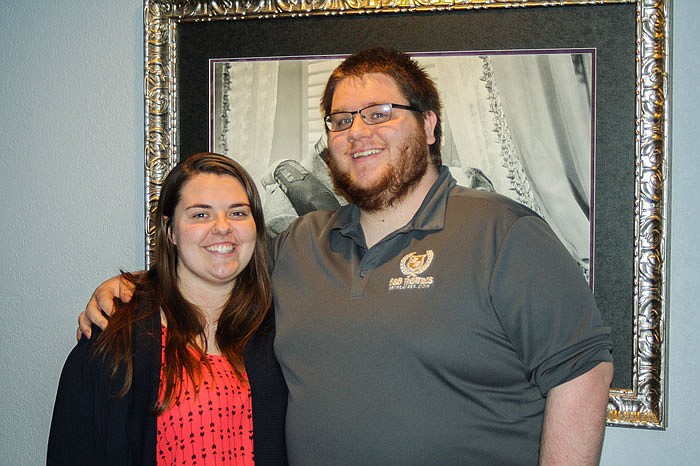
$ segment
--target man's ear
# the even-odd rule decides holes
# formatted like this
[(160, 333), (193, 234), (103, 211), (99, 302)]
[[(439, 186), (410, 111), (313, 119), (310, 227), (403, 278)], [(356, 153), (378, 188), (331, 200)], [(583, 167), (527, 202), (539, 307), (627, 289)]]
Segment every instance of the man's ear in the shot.
[(428, 145), (435, 143), (436, 139), (434, 133), (435, 128), (437, 123), (437, 117), (434, 111), (429, 110), (423, 113), (424, 123), (424, 129), (426, 137), (426, 141)]

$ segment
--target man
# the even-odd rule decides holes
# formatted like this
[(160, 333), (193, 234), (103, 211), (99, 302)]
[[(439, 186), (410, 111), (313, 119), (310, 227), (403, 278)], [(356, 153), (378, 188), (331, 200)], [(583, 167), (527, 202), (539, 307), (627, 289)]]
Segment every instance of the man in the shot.
[[(374, 48), (348, 57), (330, 76), (321, 103), (328, 132), (329, 167), (336, 189), (351, 203), (334, 211), (314, 212), (299, 219), (275, 240), (273, 286), (277, 327), (275, 350), (290, 391), (286, 429), (291, 465), (519, 465), (540, 464), (590, 465), (599, 463), (609, 385), (612, 377), (611, 342), (589, 289), (569, 255), (542, 219), (524, 207), (496, 194), (459, 187), (440, 161), (441, 126), (439, 93), (426, 73), (407, 54)], [(103, 324), (95, 300), (108, 304), (118, 288), (113, 280), (92, 298), (88, 312)]]

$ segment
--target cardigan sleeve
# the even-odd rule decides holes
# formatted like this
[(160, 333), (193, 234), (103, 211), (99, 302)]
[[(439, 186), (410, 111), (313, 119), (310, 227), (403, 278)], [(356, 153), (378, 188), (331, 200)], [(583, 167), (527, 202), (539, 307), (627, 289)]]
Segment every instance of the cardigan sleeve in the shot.
[(145, 466), (156, 464), (156, 418), (152, 412), (157, 400), (160, 365), (160, 332), (159, 315), (156, 311), (151, 318), (139, 320), (135, 325), (133, 353), (133, 384), (127, 394), (121, 397), (116, 396), (124, 381), (123, 373), (112, 378), (106, 364), (92, 355), (91, 346), (101, 331), (94, 325), (91, 340), (83, 338), (69, 354), (60, 377), (49, 437), (47, 456), (47, 466), (117, 466), (136, 464)]
[(287, 400), (287, 387), (280, 368), (274, 354), (274, 315), (271, 311), (263, 325), (247, 345), (244, 351), (246, 371), (250, 382), (253, 408), (253, 425), (254, 457), (256, 466), (282, 466), (287, 464), (285, 436), (285, 424)]
[(90, 356), (92, 343), (100, 331), (93, 326), (93, 339), (82, 338), (69, 354), (63, 368), (60, 378), (54, 407), (49, 436), (47, 456), (47, 466), (89, 465), (100, 464), (99, 440), (102, 435), (100, 423), (95, 422), (96, 418), (95, 408), (96, 404), (95, 394), (100, 390), (95, 363)]

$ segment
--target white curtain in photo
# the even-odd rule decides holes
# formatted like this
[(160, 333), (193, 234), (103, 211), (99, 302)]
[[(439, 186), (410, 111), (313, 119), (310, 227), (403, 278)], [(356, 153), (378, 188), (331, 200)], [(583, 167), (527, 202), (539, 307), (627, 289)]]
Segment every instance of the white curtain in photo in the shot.
[(535, 55), (489, 56), (495, 82), (513, 143), (519, 155), (542, 214), (559, 236), (576, 259), (583, 265), (587, 264), (590, 256), (590, 220), (592, 148), (590, 85), (590, 55), (552, 54), (533, 54)]
[(229, 75), (231, 80), (227, 90), (228, 101), (226, 143), (228, 155), (241, 163), (250, 173), (255, 180), (261, 179), (270, 162), (277, 99), (278, 61), (244, 61), (231, 63)]
[(446, 127), (454, 141), (462, 168), (479, 168), (489, 178), (497, 192), (507, 195), (535, 210), (546, 219), (585, 271), (588, 267), (590, 244), (589, 201), (591, 197), (591, 120), (590, 83), (586, 78), (590, 70), (590, 60), (580, 60), (580, 56), (565, 54), (502, 55), (425, 58), (420, 59), (439, 85), (443, 97)]
[(450, 167), (453, 174), (460, 183), (464, 184), (464, 169), (475, 168), (480, 169), (492, 183), (496, 192), (506, 195), (526, 204), (525, 199), (517, 195), (511, 184), (508, 171), (503, 161), (503, 151), (494, 129), (496, 125), (487, 88), (482, 78), (482, 61), (476, 56), (458, 56), (454, 57), (420, 57), (419, 60), (434, 80), (440, 89), (444, 109), (443, 122), (444, 140), (452, 139), (456, 152), (458, 162), (451, 160), (443, 149), (443, 162)]

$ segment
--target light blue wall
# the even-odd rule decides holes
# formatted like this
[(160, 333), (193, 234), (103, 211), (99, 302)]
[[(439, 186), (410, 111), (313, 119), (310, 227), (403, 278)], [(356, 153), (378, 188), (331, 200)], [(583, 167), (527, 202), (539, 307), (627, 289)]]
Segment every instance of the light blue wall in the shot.
[[(0, 0), (0, 213), (0, 429), (0, 465), (42, 465), (57, 378), (65, 356), (74, 343), (76, 317), (97, 282), (121, 269), (143, 268), (142, 171), (142, 12), (139, 0), (37, 2), (29, 0)], [(699, 452), (696, 391), (700, 381), (696, 337), (700, 324), (698, 301), (700, 253), (696, 236), (700, 235), (697, 182), (700, 178), (700, 159), (697, 148), (700, 95), (697, 84), (700, 73), (700, 4), (694, 0), (676, 0), (674, 14), (672, 214), (670, 280), (669, 429), (664, 432), (617, 428), (608, 429), (603, 457), (603, 465), (696, 465)]]
[(700, 450), (698, 414), (698, 389), (700, 385), (700, 352), (698, 344), (698, 331), (700, 324), (699, 290), (700, 286), (700, 242), (700, 192), (697, 187), (700, 176), (700, 150), (698, 150), (700, 111), (700, 3), (695, 0), (675, 0), (673, 4), (672, 23), (672, 128), (670, 266), (669, 358), (668, 385), (669, 428), (664, 432), (646, 431), (618, 428), (607, 430), (602, 464), (619, 465), (700, 465)]
[(4, 466), (32, 466), (44, 463), (47, 435), (59, 372), (68, 352), (75, 342), (76, 314), (83, 308), (95, 284), (122, 268), (143, 268), (142, 171), (143, 110), (142, 87), (142, 18), (140, 0), (76, 1), (0, 0), (0, 403), (0, 464)]

